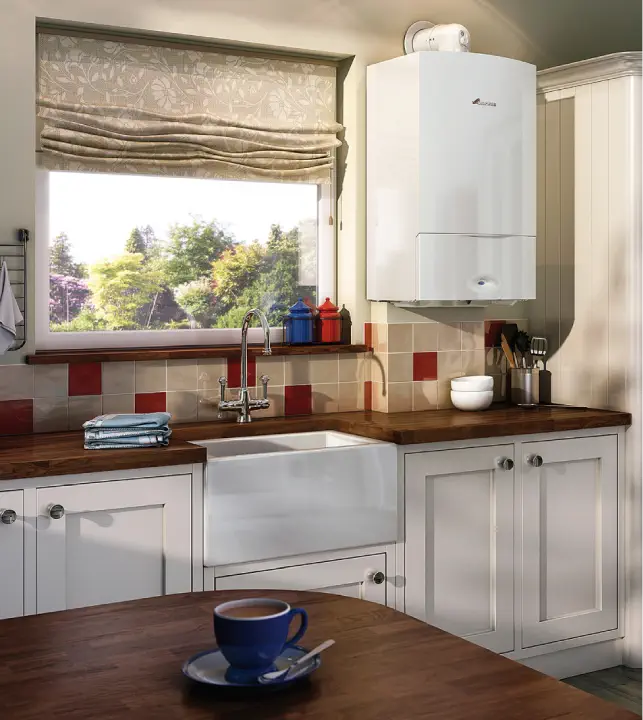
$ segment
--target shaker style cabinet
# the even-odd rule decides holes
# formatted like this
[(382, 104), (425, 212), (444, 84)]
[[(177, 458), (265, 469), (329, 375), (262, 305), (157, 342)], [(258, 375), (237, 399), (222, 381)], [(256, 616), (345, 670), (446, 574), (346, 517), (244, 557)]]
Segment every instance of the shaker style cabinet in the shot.
[(386, 553), (308, 563), (261, 571), (217, 577), (215, 583), (215, 590), (233, 590), (255, 589), (278, 590), (301, 590), (327, 592), (383, 604), (387, 603)]
[(36, 612), (40, 613), (182, 592), (190, 592), (192, 588), (191, 545), (191, 475), (178, 475), (37, 488)]
[(522, 443), (522, 520), (523, 540), (522, 563), (522, 646), (528, 647), (618, 628), (618, 509), (617, 436), (596, 437), (527, 443)]
[(405, 608), (408, 614), (499, 653), (511, 652), (514, 648), (514, 597), (513, 593), (514, 537), (514, 445), (412, 453), (405, 456), (405, 489), (406, 525), (405, 571), (406, 581)]
[(0, 491), (0, 619), (21, 616), (24, 610), (24, 537), (23, 490)]

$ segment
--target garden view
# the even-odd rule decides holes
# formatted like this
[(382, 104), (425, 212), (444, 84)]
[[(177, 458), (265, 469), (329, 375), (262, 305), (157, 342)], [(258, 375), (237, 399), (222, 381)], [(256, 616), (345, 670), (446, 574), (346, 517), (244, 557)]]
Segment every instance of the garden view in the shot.
[(266, 239), (240, 243), (222, 223), (193, 216), (190, 223), (170, 225), (164, 238), (158, 238), (150, 224), (133, 227), (128, 237), (123, 238), (122, 251), (89, 264), (78, 261), (74, 256), (74, 247), (65, 231), (58, 232), (50, 243), (50, 330), (58, 332), (113, 330), (152, 330), (202, 328), (239, 328), (246, 309), (259, 306), (267, 313), (271, 326), (280, 326), (286, 309), (301, 295), (316, 300), (316, 220), (304, 221), (286, 231), (278, 223), (271, 226)]

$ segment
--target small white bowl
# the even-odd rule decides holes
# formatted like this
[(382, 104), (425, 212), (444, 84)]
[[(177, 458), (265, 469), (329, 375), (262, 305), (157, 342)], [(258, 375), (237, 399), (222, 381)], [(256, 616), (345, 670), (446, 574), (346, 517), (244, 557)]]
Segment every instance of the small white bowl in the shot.
[(489, 407), (493, 399), (493, 390), (483, 391), (457, 391), (451, 390), (451, 400), (454, 406), (459, 409), (465, 411), (476, 411), (483, 410)]
[(469, 392), (488, 391), (493, 390), (493, 377), (485, 375), (483, 376), (472, 376), (455, 378), (451, 380), (451, 389), (455, 391)]

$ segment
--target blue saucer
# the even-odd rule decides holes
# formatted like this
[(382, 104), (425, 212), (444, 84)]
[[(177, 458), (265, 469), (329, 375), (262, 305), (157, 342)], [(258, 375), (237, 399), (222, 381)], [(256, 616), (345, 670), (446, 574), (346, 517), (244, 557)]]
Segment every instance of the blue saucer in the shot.
[[(215, 649), (196, 654), (184, 663), (182, 671), (187, 677), (196, 682), (208, 685), (222, 687), (231, 687), (262, 688), (266, 689), (270, 688), (285, 687), (297, 682), (307, 677), (320, 666), (321, 660), (319, 655), (310, 660), (301, 670), (297, 670), (295, 676), (286, 680), (277, 680), (267, 684), (262, 684), (255, 680), (248, 682), (231, 682), (226, 679), (226, 672), (230, 666), (219, 650)], [(285, 649), (276, 660), (272, 669), (284, 670), (305, 655), (308, 651), (300, 646), (292, 646)]]

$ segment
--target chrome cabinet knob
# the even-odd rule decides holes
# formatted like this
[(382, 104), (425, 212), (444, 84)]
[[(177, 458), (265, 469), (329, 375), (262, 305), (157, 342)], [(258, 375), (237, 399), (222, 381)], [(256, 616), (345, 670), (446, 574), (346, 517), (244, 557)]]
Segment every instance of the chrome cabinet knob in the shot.
[(17, 518), (17, 515), (15, 511), (10, 509), (0, 509), (0, 521), (4, 524), (9, 525), (15, 522)]
[(64, 507), (59, 504), (52, 504), (48, 506), (47, 511), (50, 517), (55, 520), (60, 519), (64, 516), (65, 512)]
[(367, 573), (367, 579), (373, 583), (377, 585), (381, 585), (386, 580), (385, 574), (381, 571), (369, 570)]
[(503, 457), (498, 459), (497, 463), (497, 467), (505, 471), (511, 471), (514, 467), (514, 462), (511, 458)]
[(527, 463), (533, 467), (541, 467), (543, 464), (543, 458), (539, 455), (531, 455), (527, 457)]

